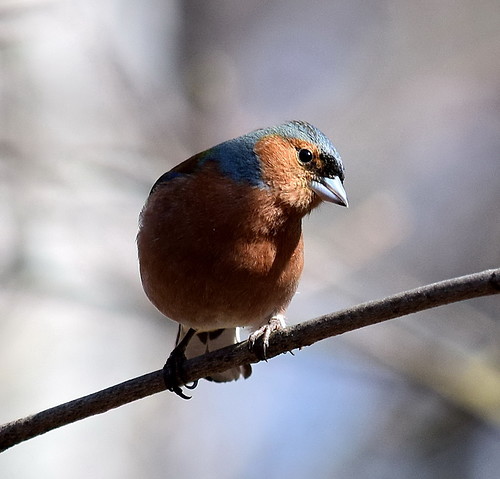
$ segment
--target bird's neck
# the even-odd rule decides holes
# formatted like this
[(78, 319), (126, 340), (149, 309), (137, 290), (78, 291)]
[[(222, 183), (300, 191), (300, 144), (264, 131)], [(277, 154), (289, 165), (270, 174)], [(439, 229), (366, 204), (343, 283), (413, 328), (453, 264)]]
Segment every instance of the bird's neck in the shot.
[(301, 223), (303, 216), (308, 212), (299, 209), (293, 208), (276, 199), (277, 198), (267, 191), (261, 190), (255, 192), (249, 198), (251, 209), (250, 220), (247, 226), (251, 229), (254, 234), (268, 236), (284, 236), (300, 234), (301, 230)]

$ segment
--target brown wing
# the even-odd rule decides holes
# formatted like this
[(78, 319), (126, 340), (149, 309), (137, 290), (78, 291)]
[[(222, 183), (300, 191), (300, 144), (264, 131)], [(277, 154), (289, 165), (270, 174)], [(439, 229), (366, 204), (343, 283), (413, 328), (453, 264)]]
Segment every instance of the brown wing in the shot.
[(177, 165), (173, 168), (158, 178), (151, 189), (150, 195), (156, 190), (158, 186), (175, 178), (179, 176), (192, 174), (197, 171), (202, 164), (203, 160), (206, 156), (205, 152), (195, 155)]

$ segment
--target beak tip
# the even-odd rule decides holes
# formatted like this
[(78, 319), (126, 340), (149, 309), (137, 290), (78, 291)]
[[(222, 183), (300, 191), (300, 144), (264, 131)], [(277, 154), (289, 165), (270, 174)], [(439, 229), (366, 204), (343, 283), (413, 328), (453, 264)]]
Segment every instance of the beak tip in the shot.
[(332, 178), (323, 178), (319, 181), (311, 181), (311, 187), (316, 194), (324, 201), (330, 202), (345, 207), (349, 207), (349, 204), (345, 190), (339, 177)]

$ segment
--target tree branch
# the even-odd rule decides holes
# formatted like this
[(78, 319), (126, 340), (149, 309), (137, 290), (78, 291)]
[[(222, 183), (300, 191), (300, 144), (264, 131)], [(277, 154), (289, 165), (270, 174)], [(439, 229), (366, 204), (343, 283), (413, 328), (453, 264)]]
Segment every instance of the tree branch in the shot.
[[(320, 340), (387, 320), (447, 304), (478, 297), (500, 293), (500, 268), (455, 278), (421, 287), (394, 295), (381, 300), (364, 303), (357, 306), (301, 323), (272, 334), (267, 352), (268, 359), (291, 350), (308, 346)], [(159, 392), (166, 389), (161, 369), (86, 396), (6, 424), (0, 427), (0, 452), (12, 446), (54, 429), (109, 410)], [(239, 365), (258, 362), (259, 358), (249, 349), (246, 341), (186, 361), (182, 373), (184, 384), (200, 379)], [(171, 386), (178, 385), (173, 378), (169, 378)]]

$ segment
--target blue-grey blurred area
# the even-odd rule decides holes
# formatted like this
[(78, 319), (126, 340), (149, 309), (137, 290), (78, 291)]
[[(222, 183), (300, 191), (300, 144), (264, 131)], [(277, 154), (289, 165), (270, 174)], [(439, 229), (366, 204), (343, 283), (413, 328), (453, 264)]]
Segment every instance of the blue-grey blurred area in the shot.
[[(288, 311), (288, 322), (294, 323), (420, 285), (500, 265), (500, 3), (496, 0), (423, 0), (418, 2), (350, 0), (297, 1), (39, 0), (1, 0), (0, 17), (0, 422), (6, 422), (160, 368), (174, 344), (176, 325), (162, 317), (146, 299), (139, 280), (135, 239), (138, 215), (153, 182), (176, 163), (225, 139), (291, 119), (308, 120), (330, 136), (344, 159), (350, 209), (325, 204), (305, 220), (306, 265), (298, 293)], [(346, 334), (256, 366), (250, 379), (222, 385), (202, 381), (189, 402), (166, 392), (60, 429), (17, 446), (0, 456), (1, 478), (253, 478), (496, 479), (500, 468), (500, 298), (490, 297), (452, 305)]]

